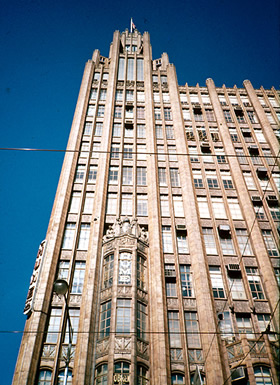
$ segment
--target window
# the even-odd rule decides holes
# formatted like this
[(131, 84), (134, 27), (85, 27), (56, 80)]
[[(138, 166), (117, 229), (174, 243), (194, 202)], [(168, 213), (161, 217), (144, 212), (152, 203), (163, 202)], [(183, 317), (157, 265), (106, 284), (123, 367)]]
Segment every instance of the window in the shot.
[(239, 148), (234, 149), (236, 150), (236, 154), (239, 162), (241, 164), (248, 164), (247, 158), (244, 153), (243, 149)]
[(166, 169), (164, 168), (158, 168), (159, 184), (161, 186), (167, 186), (166, 175)]
[(144, 258), (142, 256), (138, 255), (137, 256), (137, 287), (143, 290), (147, 289), (146, 288), (146, 262)]
[(94, 80), (99, 80), (100, 78), (100, 72), (95, 72), (94, 75)]
[(114, 123), (113, 126), (113, 137), (120, 137), (121, 133), (121, 124), (117, 123)]
[(224, 115), (226, 122), (232, 122), (232, 118), (229, 110), (223, 110), (224, 114)]
[(224, 106), (225, 105), (227, 105), (227, 102), (224, 95), (220, 94), (218, 96), (220, 103), (220, 104)]
[(129, 81), (133, 81), (134, 79), (134, 59), (132, 58), (128, 58), (127, 65), (127, 80)]
[(148, 385), (149, 381), (148, 376), (148, 372), (146, 368), (139, 364), (137, 366), (137, 385)]
[(169, 161), (172, 162), (177, 161), (176, 148), (177, 147), (172, 145), (168, 145)]
[(243, 171), (243, 174), (245, 181), (246, 184), (248, 189), (251, 190), (256, 190), (256, 186), (253, 178), (251, 174), (251, 172), (247, 172)]
[(271, 215), (274, 221), (278, 222), (279, 220), (280, 222), (280, 211), (279, 207), (271, 207), (270, 210)]
[(235, 255), (235, 251), (232, 239), (231, 237), (222, 237), (220, 234), (220, 244), (222, 249), (223, 255)]
[(268, 326), (270, 327), (270, 331), (272, 331), (272, 333), (270, 333), (269, 332), (268, 337), (270, 341), (274, 341), (276, 340), (276, 336), (272, 330), (271, 330), (272, 325), (270, 323), (270, 315), (268, 314), (259, 314), (257, 315), (259, 328), (261, 332), (265, 332)]
[(109, 73), (104, 72), (102, 78), (102, 80), (106, 82), (107, 80), (108, 82), (109, 74)]
[(113, 379), (114, 383), (121, 384), (121, 383), (126, 384), (130, 383), (129, 382), (129, 371), (130, 367), (129, 363), (120, 361), (121, 362), (116, 362), (114, 365), (114, 375)]
[(186, 94), (184, 92), (180, 92), (180, 99), (181, 103), (187, 103), (188, 102)]
[(178, 187), (180, 186), (179, 177), (179, 172), (177, 168), (170, 168), (170, 172), (171, 184), (172, 187)]
[[(65, 371), (63, 370), (59, 372), (58, 377), (58, 385), (64, 385), (64, 381)], [(72, 371), (70, 370), (68, 370), (67, 379), (67, 381), (66, 385), (71, 385), (72, 383)]]
[(88, 122), (86, 122), (85, 125), (84, 129), (84, 133), (82, 134), (87, 135), (91, 135), (92, 127), (92, 123)]
[(233, 183), (231, 178), (230, 173), (229, 171), (221, 171), (221, 176), (223, 183), (225, 189), (232, 189), (234, 188)]
[(261, 130), (256, 130), (255, 128), (254, 133), (255, 131), (255, 135), (259, 143), (266, 143), (266, 139), (265, 139), (264, 135)]
[(134, 109), (133, 111), (133, 106), (126, 106), (125, 109), (125, 118), (128, 119), (133, 119), (133, 113)]
[(85, 165), (77, 165), (76, 171), (75, 178), (74, 182), (77, 183), (81, 183), (83, 180), (85, 172)]
[(237, 220), (242, 220), (243, 218), (242, 213), (240, 208), (239, 203), (237, 198), (229, 198), (228, 196), (227, 201), (228, 199), (228, 204), (232, 218), (232, 219)]
[(180, 348), (181, 346), (180, 326), (179, 317), (179, 312), (172, 311), (168, 311), (168, 321), (169, 337), (170, 347), (173, 348)]
[(169, 204), (169, 202), (168, 195), (160, 195), (160, 202), (161, 212), (161, 216), (163, 216), (170, 217)]
[(195, 141), (195, 139), (193, 131), (191, 127), (185, 127), (186, 131), (186, 137), (188, 141)]
[(261, 281), (258, 273), (258, 269), (254, 267), (246, 267), (246, 272), (250, 288), (253, 299), (264, 299), (264, 296), (261, 284)]
[(229, 131), (232, 141), (233, 142), (239, 142), (239, 139), (236, 129), (232, 128), (230, 128)]
[(59, 279), (63, 279), (67, 281), (68, 280), (69, 266), (69, 261), (60, 261), (59, 263), (59, 267), (57, 277)]
[(137, 215), (140, 216), (147, 216), (148, 214), (148, 204), (147, 195), (142, 195), (138, 194), (137, 197)]
[(154, 83), (158, 83), (158, 76), (156, 75), (152, 75), (153, 84)]
[(173, 253), (172, 236), (171, 231), (171, 227), (169, 226), (163, 226), (162, 229), (162, 233), (163, 251), (165, 253)]
[(183, 114), (183, 119), (186, 121), (190, 121), (191, 119), (190, 113), (189, 109), (184, 109), (182, 110)]
[(253, 111), (247, 111), (248, 116), (251, 123), (257, 123), (257, 120), (255, 115)]
[(144, 120), (145, 118), (145, 108), (143, 107), (137, 107), (137, 118), (140, 119)]
[(118, 89), (116, 90), (115, 99), (117, 101), (122, 101), (123, 97), (123, 90)]
[[(69, 309), (69, 316), (71, 321), (71, 325), (73, 330), (72, 343), (75, 344), (76, 344), (77, 340), (77, 334), (79, 323), (80, 309)], [(67, 332), (65, 332), (64, 341), (64, 343), (69, 343), (69, 333)], [(68, 331), (69, 329), (69, 325), (67, 321), (66, 330)]]
[(195, 188), (203, 188), (203, 184), (202, 175), (200, 170), (193, 170), (193, 172), (194, 184)]
[(274, 163), (275, 161), (273, 156), (270, 150), (271, 149), (262, 149), (263, 153), (264, 156), (266, 160), (268, 165), (274, 165)]
[(72, 194), (70, 203), (69, 212), (77, 214), (79, 210), (80, 199), (81, 193), (77, 191), (73, 191)]
[(138, 186), (143, 185), (147, 185), (147, 172), (146, 167), (137, 167), (137, 184)]
[(218, 163), (221, 164), (226, 163), (226, 159), (224, 150), (221, 148), (219, 148), (215, 147), (215, 152)]
[(100, 155), (100, 149), (101, 143), (99, 142), (93, 142), (92, 154), (92, 158), (94, 158), (98, 159)]
[(144, 144), (137, 144), (137, 160), (146, 160), (146, 145)]
[(154, 108), (155, 120), (160, 120), (161, 118), (161, 109), (159, 108)]
[(202, 229), (204, 240), (206, 250), (206, 254), (217, 254), (216, 244), (214, 236), (213, 229), (211, 228), (202, 228)]
[(171, 376), (171, 385), (184, 385), (185, 383), (185, 379), (184, 375), (183, 375), (179, 373), (173, 373)]
[(219, 319), (219, 326), (221, 334), (221, 338), (224, 339), (228, 339), (232, 340), (233, 339), (232, 324), (230, 313), (229, 311), (225, 311), (221, 314), (221, 318), (223, 319)]
[(102, 136), (103, 123), (99, 122), (96, 123), (95, 132), (95, 136)]
[(122, 197), (121, 214), (124, 215), (132, 215), (132, 194), (124, 194), (123, 192)]
[(88, 183), (94, 183), (96, 181), (97, 173), (97, 166), (90, 165), (89, 170), (88, 179)]
[(224, 288), (222, 276), (220, 269), (220, 267), (214, 266), (209, 266), (210, 277), (211, 281), (213, 294), (214, 298), (225, 298)]
[(85, 200), (84, 205), (83, 213), (90, 214), (92, 214), (94, 201), (94, 193), (92, 192), (86, 192)]
[(134, 134), (133, 125), (127, 124), (126, 126), (125, 124), (125, 129), (124, 136), (127, 138), (133, 138)]
[(212, 205), (215, 219), (223, 219), (227, 218), (227, 217), (224, 204), (222, 198), (212, 197)]
[(187, 254), (189, 252), (187, 239), (186, 232), (182, 231), (178, 231), (177, 234), (177, 239), (178, 253), (181, 254)]
[(161, 84), (167, 84), (167, 76), (163, 75), (161, 75), (160, 79), (161, 77)]
[(240, 252), (242, 256), (249, 255), (253, 255), (253, 254), (250, 243), (247, 233), (247, 230), (243, 229), (236, 229), (236, 234)]
[(104, 117), (105, 110), (105, 106), (103, 105), (99, 105), (98, 108), (97, 117)]
[(164, 146), (162, 145), (157, 144), (157, 155), (158, 161), (165, 161), (164, 148)]
[(160, 125), (156, 125), (155, 128), (156, 134), (156, 138), (159, 139), (163, 139), (163, 135), (162, 126)]
[(139, 302), (137, 302), (137, 337), (139, 338), (146, 339), (147, 318), (147, 306)]
[(271, 230), (262, 230), (262, 232), (266, 247), (269, 255), (272, 256), (278, 256), (279, 254), (273, 235)]
[(260, 157), (258, 156), (260, 155), (251, 155), (251, 160), (254, 166), (255, 165), (262, 165), (262, 162)]
[(90, 100), (96, 100), (97, 96), (97, 88), (93, 88), (91, 91), (90, 96)]
[(134, 91), (132, 90), (126, 90), (126, 101), (131, 102), (129, 101), (133, 102), (134, 100)]
[(123, 252), (119, 254), (119, 268), (118, 283), (121, 284), (131, 284), (131, 257), (132, 259), (131, 253)]
[(106, 99), (107, 90), (105, 89), (101, 89), (100, 91), (100, 95), (99, 99), (103, 101), (107, 100)]
[(121, 118), (122, 114), (122, 106), (115, 106), (114, 113), (114, 117), (117, 118)]
[(195, 312), (185, 312), (185, 319), (187, 338), (188, 349), (195, 348), (200, 348), (201, 346), (199, 331), (199, 326), (198, 322), (197, 313)]
[(198, 207), (199, 208), (200, 218), (210, 218), (210, 213), (209, 211), (207, 197), (197, 197)]
[(137, 91), (137, 102), (143, 102), (144, 104), (145, 100), (145, 93), (142, 91)]
[(51, 311), (48, 328), (46, 339), (46, 343), (57, 343), (58, 336), (60, 332), (60, 324), (62, 312), (62, 309), (60, 308), (52, 308)]
[(92, 117), (94, 115), (95, 111), (95, 105), (89, 105), (88, 108), (87, 113), (87, 117)]
[(112, 286), (113, 282), (113, 277), (114, 259), (114, 255), (112, 254), (104, 258), (103, 275), (103, 287), (104, 289)]
[(162, 93), (163, 103), (170, 103), (170, 98), (168, 93), (166, 92), (164, 92)]
[(133, 145), (127, 144), (125, 144), (123, 150), (123, 158), (126, 159), (132, 159), (133, 157)]
[(110, 166), (109, 169), (109, 184), (118, 184), (118, 167), (116, 166)]
[(229, 283), (229, 288), (231, 293), (232, 299), (240, 300), (244, 300), (247, 299), (246, 296), (244, 287), (243, 282), (241, 277), (228, 277)]
[(137, 124), (137, 138), (146, 138), (146, 132), (145, 125), (141, 124)]
[(131, 300), (127, 299), (117, 299), (117, 303), (116, 326), (116, 333), (125, 334), (129, 334), (130, 332), (130, 327), (131, 307)]
[(95, 381), (95, 385), (106, 385), (108, 380), (108, 365), (106, 364), (101, 364), (96, 368)]
[(119, 144), (112, 144), (111, 149), (111, 159), (119, 159)]
[(80, 153), (81, 157), (86, 157), (89, 151), (89, 142), (85, 141), (84, 140), (81, 144)]
[(254, 372), (256, 383), (258, 385), (273, 385), (273, 383), (269, 368), (264, 366), (255, 366), (254, 368)]
[(86, 263), (82, 261), (76, 261), (75, 264), (74, 275), (73, 279), (72, 286), (71, 294), (82, 294), (83, 287), (85, 274), (85, 269)]
[(171, 108), (164, 108), (164, 116), (165, 120), (172, 120), (172, 117)]
[(212, 121), (211, 122), (216, 120), (214, 114), (213, 110), (206, 109), (205, 112), (206, 112), (206, 116), (208, 121)]
[(67, 222), (69, 223), (66, 223), (63, 240), (62, 247), (64, 249), (72, 249), (73, 247), (75, 232), (75, 223)]
[(198, 135), (200, 141), (206, 141), (208, 140), (206, 132), (205, 127), (201, 126), (203, 127), (197, 127), (197, 131)]
[(254, 209), (256, 214), (256, 218), (259, 220), (265, 220), (266, 218), (263, 206), (254, 206)]
[(174, 139), (174, 133), (173, 126), (168, 125), (167, 127), (166, 125), (166, 135), (167, 139)]
[(252, 325), (250, 315), (244, 315), (240, 314), (239, 317), (237, 314), (236, 318), (238, 330), (238, 333), (242, 334), (246, 334), (246, 335), (248, 339), (254, 339), (254, 337)]
[(166, 296), (169, 297), (177, 297), (176, 284), (176, 282), (166, 282)]
[(102, 304), (101, 303), (100, 310), (100, 314), (99, 333), (99, 338), (104, 338), (109, 336), (110, 332), (111, 312), (111, 301), (109, 301)]
[(116, 215), (117, 205), (117, 194), (115, 193), (108, 193), (107, 196), (107, 201), (106, 214), (109, 214)]
[(206, 175), (208, 186), (209, 188), (218, 189), (219, 187), (217, 177), (215, 172), (214, 171), (206, 170)]
[(192, 289), (192, 279), (190, 270), (190, 266), (186, 265), (180, 265), (180, 274), (181, 278), (182, 296), (185, 297), (191, 297), (193, 296)]
[(87, 250), (88, 248), (90, 232), (90, 224), (88, 223), (83, 223), (81, 224), (79, 240), (78, 245), (78, 249), (81, 250)]
[(43, 369), (39, 371), (38, 385), (50, 385), (51, 383), (52, 372), (50, 370)]
[(180, 195), (173, 195), (174, 213), (176, 218), (177, 217), (184, 217), (184, 212), (182, 196)]

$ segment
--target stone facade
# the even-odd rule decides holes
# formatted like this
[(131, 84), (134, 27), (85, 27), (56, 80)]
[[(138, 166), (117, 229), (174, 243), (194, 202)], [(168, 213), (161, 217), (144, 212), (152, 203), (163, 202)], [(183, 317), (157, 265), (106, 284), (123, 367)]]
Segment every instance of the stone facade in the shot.
[[(170, 63), (166, 53), (153, 61), (149, 33), (115, 31), (108, 58), (101, 56), (97, 49), (86, 64), (64, 162), (44, 246), (44, 255), (40, 263), (40, 273), (36, 275), (36, 289), (29, 292), (27, 319), (12, 385), (63, 384), (69, 338), (67, 320), (69, 312), (73, 333), (67, 384), (148, 384), (152, 385), (189, 384), (277, 384), (279, 315), (279, 251), (277, 247), (279, 216), (277, 193), (279, 185), (279, 147), (277, 139), (280, 114), (279, 95), (276, 90), (254, 89), (247, 79), (243, 88), (216, 87), (212, 79), (207, 79), (206, 86), (179, 86), (174, 65)], [(66, 301), (52, 290), (57, 278), (68, 281), (69, 291)]]

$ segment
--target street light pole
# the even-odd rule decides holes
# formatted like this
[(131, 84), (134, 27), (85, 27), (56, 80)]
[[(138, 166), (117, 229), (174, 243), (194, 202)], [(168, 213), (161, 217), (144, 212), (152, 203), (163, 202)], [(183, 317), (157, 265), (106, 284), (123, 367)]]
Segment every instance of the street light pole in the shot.
[(73, 334), (73, 328), (72, 328), (70, 316), (69, 309), (67, 301), (66, 293), (70, 292), (69, 291), (69, 287), (68, 283), (64, 280), (63, 279), (59, 279), (54, 282), (54, 289), (55, 293), (59, 295), (63, 295), (65, 300), (66, 313), (66, 317), (68, 325), (68, 335), (69, 339), (67, 349), (67, 353), (65, 359), (64, 357), (65, 362), (65, 366), (64, 377), (63, 385), (67, 385), (68, 374), (69, 370), (69, 366), (71, 359), (72, 342)]

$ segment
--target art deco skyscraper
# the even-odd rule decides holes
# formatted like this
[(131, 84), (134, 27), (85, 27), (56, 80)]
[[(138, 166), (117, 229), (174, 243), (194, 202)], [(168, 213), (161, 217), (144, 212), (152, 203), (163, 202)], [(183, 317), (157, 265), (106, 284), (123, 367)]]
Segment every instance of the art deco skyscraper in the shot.
[[(152, 385), (189, 384), (278, 384), (277, 367), (279, 296), (277, 281), (279, 277), (279, 253), (276, 242), (279, 213), (277, 194), (279, 179), (277, 130), (280, 117), (279, 96), (275, 89), (254, 89), (248, 80), (244, 80), (244, 88), (216, 88), (212, 79), (207, 79), (206, 86), (178, 86), (174, 64), (170, 64), (166, 53), (153, 61), (149, 33), (115, 31), (108, 58), (102, 57), (97, 49), (86, 64), (62, 171), (45, 241), (40, 246), (25, 309), (27, 320), (12, 385), (62, 384), (64, 379), (65, 357), (69, 341), (67, 321), (69, 311), (73, 334), (67, 384), (148, 384)], [(57, 279), (67, 280), (69, 287), (66, 307), (64, 297), (54, 293), (53, 286)]]

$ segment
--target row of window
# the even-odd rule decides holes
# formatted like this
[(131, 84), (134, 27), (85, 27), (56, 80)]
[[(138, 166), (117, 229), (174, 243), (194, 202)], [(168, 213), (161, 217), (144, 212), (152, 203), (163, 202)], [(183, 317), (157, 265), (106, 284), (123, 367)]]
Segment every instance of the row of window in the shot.
[[(254, 372), (255, 380), (258, 385), (273, 385), (273, 380), (270, 371), (270, 369), (266, 366), (257, 365), (259, 366), (254, 366)], [(129, 376), (130, 372), (130, 367), (129, 363), (123, 361), (119, 361), (114, 364), (114, 372), (113, 377), (116, 382), (121, 378), (125, 379), (126, 384), (132, 383)], [(95, 380), (95, 385), (103, 385), (107, 384), (108, 380), (108, 364), (104, 363), (96, 367)], [(142, 365), (138, 364), (137, 367), (137, 385), (145, 385), (149, 384), (148, 369)], [(47, 385), (51, 384), (51, 378), (52, 374), (51, 370), (46, 369), (42, 369), (39, 373), (38, 385)], [(184, 374), (180, 373), (171, 373), (171, 385), (186, 385)], [(58, 377), (58, 385), (62, 385), (64, 382), (64, 371), (60, 371)], [(67, 385), (72, 384), (72, 372), (73, 371), (69, 370), (68, 375)], [(193, 384), (195, 374), (191, 372), (191, 384)], [(205, 377), (202, 373), (201, 375), (203, 383), (205, 383)]]

